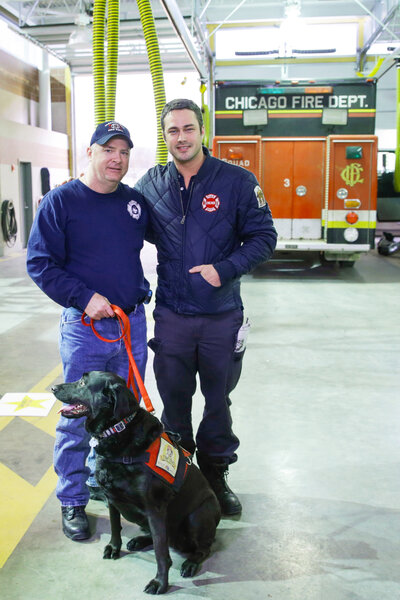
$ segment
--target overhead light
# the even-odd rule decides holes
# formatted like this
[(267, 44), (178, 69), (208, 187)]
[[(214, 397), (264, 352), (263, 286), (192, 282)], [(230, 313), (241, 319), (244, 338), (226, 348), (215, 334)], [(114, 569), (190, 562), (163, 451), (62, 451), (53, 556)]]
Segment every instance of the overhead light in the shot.
[(286, 19), (290, 19), (299, 18), (300, 16), (301, 9), (300, 4), (300, 0), (286, 0), (284, 4), (284, 9), (285, 17)]
[(300, 7), (300, 0), (285, 0), (284, 9), (284, 13), (285, 17), (281, 24), (280, 28), (281, 42), (279, 52), (280, 56), (292, 56), (292, 46), (294, 41), (299, 33), (299, 25), (301, 8)]
[(78, 49), (85, 48), (92, 45), (92, 31), (90, 27), (90, 18), (86, 13), (81, 13), (76, 17), (75, 22), (76, 28), (72, 32), (69, 37), (67, 46), (71, 49)]

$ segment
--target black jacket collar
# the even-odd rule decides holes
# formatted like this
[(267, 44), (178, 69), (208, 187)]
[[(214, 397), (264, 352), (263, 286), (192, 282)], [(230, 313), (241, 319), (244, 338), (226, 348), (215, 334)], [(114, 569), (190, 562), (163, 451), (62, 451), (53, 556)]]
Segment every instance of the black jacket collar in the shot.
[[(210, 154), (208, 149), (203, 144), (202, 149), (205, 156), (205, 159), (201, 167), (195, 177), (200, 180), (204, 178), (208, 171), (212, 158)], [(178, 179), (178, 171), (174, 162), (172, 160), (170, 163), (170, 172), (173, 178)]]

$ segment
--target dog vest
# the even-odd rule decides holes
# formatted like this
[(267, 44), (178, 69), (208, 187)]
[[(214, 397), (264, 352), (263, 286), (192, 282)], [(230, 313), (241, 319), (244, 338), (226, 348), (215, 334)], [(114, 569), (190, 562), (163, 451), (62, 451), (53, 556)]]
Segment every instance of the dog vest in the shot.
[(118, 459), (113, 459), (112, 462), (120, 462), (124, 464), (134, 464), (141, 463), (155, 475), (178, 491), (182, 485), (187, 474), (188, 467), (191, 463), (191, 454), (186, 450), (173, 442), (167, 433), (163, 432), (148, 448), (141, 456), (137, 457), (125, 456)]

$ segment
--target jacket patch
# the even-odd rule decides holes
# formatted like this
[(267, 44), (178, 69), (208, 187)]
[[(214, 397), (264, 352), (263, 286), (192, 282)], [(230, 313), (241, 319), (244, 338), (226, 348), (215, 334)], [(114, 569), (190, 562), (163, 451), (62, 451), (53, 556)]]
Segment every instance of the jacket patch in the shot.
[(261, 208), (266, 206), (266, 200), (262, 190), (260, 186), (256, 185), (254, 189), (254, 192), (256, 196), (258, 204), (258, 207)]
[(141, 215), (141, 208), (140, 204), (136, 201), (131, 199), (127, 205), (127, 208), (128, 212), (133, 219), (139, 220), (139, 219)]
[(208, 194), (203, 198), (202, 203), (202, 208), (207, 212), (214, 212), (218, 210), (220, 206), (220, 200), (218, 196), (214, 194)]

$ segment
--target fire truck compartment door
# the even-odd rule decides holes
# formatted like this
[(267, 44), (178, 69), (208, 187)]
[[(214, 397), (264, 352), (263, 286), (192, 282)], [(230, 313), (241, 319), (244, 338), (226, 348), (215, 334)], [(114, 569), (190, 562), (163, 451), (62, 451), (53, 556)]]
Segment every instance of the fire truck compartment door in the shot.
[(220, 137), (216, 136), (213, 141), (213, 155), (229, 163), (246, 168), (254, 174), (259, 182), (261, 178), (260, 165), (260, 154), (261, 136), (224, 136)]
[(325, 170), (324, 166), (326, 141), (320, 138), (314, 139), (293, 139), (262, 139), (262, 175), (261, 184), (272, 213), (279, 238), (290, 239), (321, 239), (322, 233), (322, 211), (324, 203), (325, 175)]

